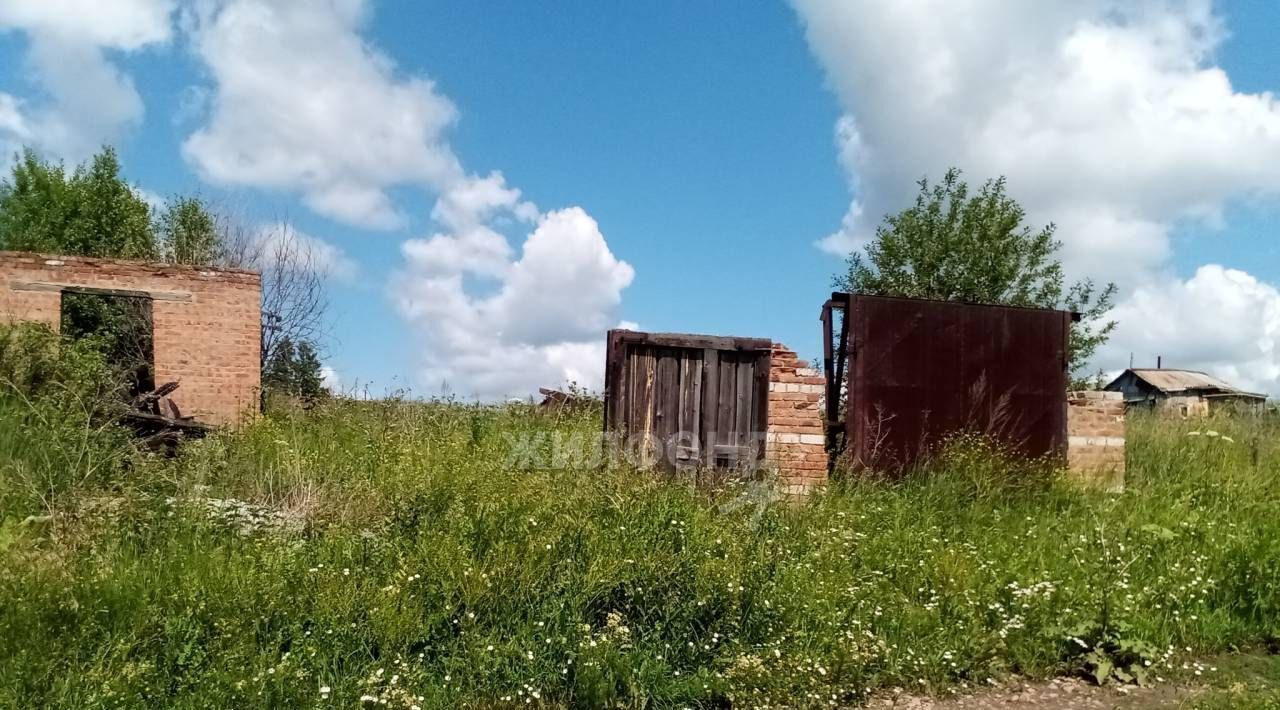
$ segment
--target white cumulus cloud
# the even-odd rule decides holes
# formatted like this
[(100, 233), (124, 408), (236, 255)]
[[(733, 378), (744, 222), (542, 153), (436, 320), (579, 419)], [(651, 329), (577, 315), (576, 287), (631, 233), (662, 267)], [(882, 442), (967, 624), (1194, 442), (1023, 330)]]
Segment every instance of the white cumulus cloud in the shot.
[[(542, 212), (498, 171), (479, 176), (466, 171), (448, 143), (447, 133), (459, 116), (454, 104), (426, 77), (405, 71), (361, 34), (371, 6), (363, 0), (207, 0), (186, 18), (195, 52), (208, 70), (210, 86), (194, 91), (183, 118), (200, 124), (184, 143), (184, 156), (203, 178), (214, 183), (280, 190), (300, 195), (309, 208), (332, 219), (367, 228), (400, 228), (406, 217), (390, 196), (393, 188), (408, 187), (437, 196), (430, 216), (438, 231), (402, 244), (403, 263), (389, 284), (388, 297), (411, 329), (423, 362), (417, 380), (432, 390), (444, 384), (458, 394), (489, 399), (532, 393), (540, 385), (558, 385), (570, 380), (598, 388), (602, 380), (605, 330), (615, 323), (622, 290), (633, 280), (633, 269), (612, 254), (594, 219), (577, 207)], [(528, 234), (516, 249), (508, 239), (511, 234)]]
[[(948, 166), (961, 167), (972, 182), (1003, 174), (1033, 223), (1056, 222), (1069, 274), (1118, 281), (1123, 291), (1115, 346), (1127, 352), (1152, 324), (1137, 322), (1134, 301), (1147, 288), (1186, 289), (1189, 283), (1174, 283), (1167, 276), (1172, 230), (1186, 220), (1218, 227), (1225, 204), (1235, 198), (1275, 199), (1280, 193), (1280, 109), (1271, 93), (1238, 92), (1212, 55), (1227, 33), (1209, 0), (1044, 0), (1030, 4), (992, 0), (793, 0), (811, 45), (845, 114), (836, 128), (836, 139), (853, 197), (841, 226), (821, 242), (823, 249), (842, 254), (864, 245), (884, 216), (909, 204), (920, 176), (939, 177)], [(1269, 370), (1247, 348), (1236, 351), (1239, 378), (1266, 382)], [(1146, 314), (1171, 325), (1185, 314), (1167, 311)], [(1211, 314), (1209, 302), (1189, 300), (1182, 305)], [(1172, 342), (1164, 354), (1179, 355)]]
[[(570, 381), (597, 389), (603, 382), (604, 351), (603, 332), (614, 325), (622, 293), (635, 276), (631, 266), (613, 256), (595, 220), (580, 208), (574, 207), (540, 214), (517, 256), (497, 243), (507, 244), (499, 234), (481, 226), (483, 238), (474, 231), (437, 234), (428, 239), (407, 241), (403, 247), (405, 267), (391, 287), (395, 304), (422, 336), (428, 349), (421, 378), (430, 388), (445, 385), (458, 394), (489, 399), (530, 394), (540, 386), (558, 386)], [(468, 279), (488, 278), (489, 290), (468, 287)]]
[(1126, 363), (1131, 353), (1137, 367), (1153, 367), (1158, 356), (1162, 356), (1164, 366), (1205, 371), (1244, 389), (1280, 396), (1280, 290), (1242, 271), (1211, 264), (1200, 267), (1188, 280), (1169, 279), (1155, 280), (1139, 285), (1125, 302), (1115, 309), (1114, 316), (1125, 325), (1125, 338), (1106, 346), (1109, 361)]
[(31, 142), (31, 131), (23, 111), (22, 103), (17, 97), (0, 91), (0, 174), (7, 174), (11, 167), (13, 158), (22, 147)]
[(24, 32), (29, 43), (25, 62), (34, 83), (41, 90), (41, 96), (24, 100), (0, 93), (0, 146), (9, 154), (14, 146), (25, 145), (52, 152), (75, 162), (84, 159), (103, 143), (116, 141), (128, 130), (140, 125), (145, 108), (131, 78), (106, 56), (106, 51), (133, 52), (171, 40), (173, 0), (6, 0), (0, 3), (0, 29)]
[(33, 33), (69, 41), (124, 50), (135, 50), (151, 43), (168, 41), (172, 31), (170, 16), (174, 8), (174, 0), (112, 0), (106, 3), (99, 0), (5, 0), (0, 6), (0, 24), (24, 29)]
[(192, 45), (212, 77), (207, 121), (183, 143), (184, 156), (203, 178), (217, 184), (276, 189), (300, 194), (311, 210), (354, 226), (387, 229), (402, 227), (405, 219), (386, 192), (391, 186), (407, 185), (439, 189), (460, 180), (463, 171), (441, 134), (456, 120), (456, 108), (427, 78), (402, 75), (392, 60), (365, 41), (359, 33), (367, 13), (367, 4), (359, 0), (228, 0), (203, 4), (191, 21)]

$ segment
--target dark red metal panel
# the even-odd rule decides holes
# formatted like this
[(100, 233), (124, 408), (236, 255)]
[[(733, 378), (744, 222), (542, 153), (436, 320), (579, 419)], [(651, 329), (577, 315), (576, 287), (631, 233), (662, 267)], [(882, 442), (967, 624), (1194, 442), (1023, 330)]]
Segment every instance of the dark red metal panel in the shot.
[(1061, 311), (855, 295), (847, 297), (849, 380), (846, 422), (846, 451), (854, 465), (882, 471), (899, 471), (928, 455), (946, 434), (966, 430), (989, 434), (1027, 456), (1066, 455), (1067, 335), (1071, 314)]

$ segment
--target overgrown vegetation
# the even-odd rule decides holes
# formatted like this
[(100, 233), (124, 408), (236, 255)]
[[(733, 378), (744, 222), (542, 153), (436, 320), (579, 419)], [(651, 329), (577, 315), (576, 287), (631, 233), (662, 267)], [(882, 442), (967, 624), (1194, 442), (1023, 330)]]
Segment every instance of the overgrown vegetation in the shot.
[(44, 516), (80, 491), (102, 489), (117, 481), (131, 454), (126, 435), (111, 423), (122, 385), (117, 373), (108, 365), (95, 343), (60, 338), (43, 325), (0, 326), (0, 549), (4, 548), (16, 522), (30, 516)]
[(1082, 674), (1106, 682), (1163, 682), (1192, 676), (1195, 660), (1222, 651), (1263, 648), (1280, 640), (1280, 523), (1275, 420), (1131, 421), (1128, 489), (1120, 496), (1076, 490), (1043, 469), (1008, 462), (980, 442), (959, 443), (930, 469), (895, 484), (843, 481), (803, 506), (768, 501), (749, 485), (704, 492), (624, 467), (515, 470), (512, 444), (531, 441), (548, 455), (598, 430), (599, 411), (548, 419), (525, 405), (478, 406), (449, 401), (333, 401), (270, 413), (252, 427), (188, 444), (174, 461), (136, 454), (92, 413), (94, 355), (49, 347), (48, 335), (10, 332), (4, 341), (0, 427), (0, 705), (47, 707), (352, 707), (385, 701), (387, 707), (821, 707), (856, 704), (880, 688), (946, 694), (1020, 675)]

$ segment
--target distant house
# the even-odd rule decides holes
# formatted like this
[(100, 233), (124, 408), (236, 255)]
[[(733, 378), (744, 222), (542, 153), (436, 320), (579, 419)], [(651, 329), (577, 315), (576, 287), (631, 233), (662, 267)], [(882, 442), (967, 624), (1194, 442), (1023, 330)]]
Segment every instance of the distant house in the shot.
[(1266, 395), (1246, 392), (1203, 372), (1177, 369), (1157, 368), (1153, 369), (1128, 369), (1104, 388), (1108, 391), (1121, 392), (1128, 407), (1147, 407), (1185, 416), (1199, 416), (1223, 409), (1258, 411), (1265, 405)]

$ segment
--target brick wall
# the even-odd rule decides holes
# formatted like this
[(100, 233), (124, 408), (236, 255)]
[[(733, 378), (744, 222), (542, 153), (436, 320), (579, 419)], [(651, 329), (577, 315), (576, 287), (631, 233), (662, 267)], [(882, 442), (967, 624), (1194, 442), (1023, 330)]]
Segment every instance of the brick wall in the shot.
[(1125, 468), (1125, 406), (1120, 392), (1085, 391), (1068, 393), (1068, 467), (1072, 475), (1084, 483), (1114, 490), (1123, 489)]
[(126, 261), (0, 252), (0, 321), (41, 321), (57, 329), (60, 321), (61, 297), (58, 286), (74, 286), (150, 292), (154, 327), (155, 383), (178, 380), (182, 385), (172, 397), (184, 413), (214, 424), (235, 423), (255, 409), (260, 386), (260, 337), (261, 297), (260, 276), (252, 271), (216, 270)]
[(822, 402), (825, 380), (820, 371), (811, 368), (792, 351), (776, 342), (772, 347), (769, 392), (768, 424), (766, 435), (766, 461), (778, 471), (780, 483), (789, 494), (802, 494), (827, 480), (827, 457), (825, 451)]

